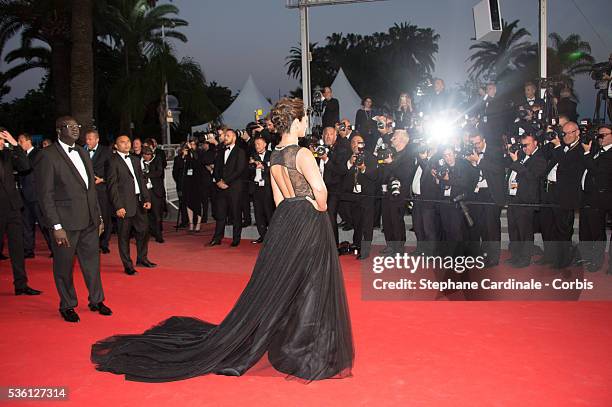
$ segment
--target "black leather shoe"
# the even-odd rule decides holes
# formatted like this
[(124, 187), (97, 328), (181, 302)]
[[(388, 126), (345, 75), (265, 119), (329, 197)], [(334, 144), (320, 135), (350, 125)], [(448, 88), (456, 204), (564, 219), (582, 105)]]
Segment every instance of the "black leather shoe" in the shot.
[(124, 272), (128, 275), (133, 275), (137, 273), (137, 271), (133, 268), (124, 268)]
[(242, 222), (242, 226), (243, 228), (246, 227), (250, 226), (252, 223), (252, 221), (250, 220), (246, 220)]
[(39, 295), (43, 292), (42, 291), (36, 290), (30, 287), (26, 286), (27, 287), (16, 289), (15, 290), (15, 295), (19, 296), (20, 295), (27, 295), (31, 296), (35, 295)]
[(158, 265), (154, 263), (147, 259), (142, 259), (144, 260), (137, 260), (137, 265), (142, 266), (148, 268), (153, 268), (157, 266)]
[(104, 254), (108, 254), (110, 253), (110, 249), (106, 247), (101, 247), (100, 250), (101, 253)]
[(158, 243), (165, 243), (165, 240), (162, 238), (157, 238), (154, 240)]
[(379, 254), (385, 255), (394, 253), (394, 249), (392, 247), (388, 246), (387, 246), (379, 252), (381, 253)]
[(65, 321), (74, 323), (79, 322), (80, 319), (78, 315), (74, 310), (73, 308), (71, 308), (64, 310), (60, 310), (61, 315)]
[(103, 302), (101, 302), (97, 304), (89, 304), (89, 309), (94, 312), (97, 312), (102, 315), (107, 316), (112, 315), (112, 313), (111, 309), (106, 306)]
[(349, 231), (353, 229), (353, 226), (351, 224), (347, 224), (343, 226), (342, 225), (342, 230), (345, 231)]
[(4, 255), (5, 254), (0, 253), (0, 260), (6, 260), (10, 258)]
[(24, 255), (25, 260), (26, 259), (30, 259), (35, 258), (35, 254), (33, 253), (28, 253)]
[(359, 260), (365, 260), (365, 259), (369, 258), (369, 254), (364, 253), (360, 253), (356, 258)]
[(207, 245), (213, 247), (211, 246), (221, 245), (221, 242), (216, 240), (213, 240)]
[(261, 237), (260, 237), (257, 239), (250, 242), (254, 244), (259, 244), (263, 242), (264, 239)]
[(233, 247), (237, 247), (240, 243), (240, 241), (233, 241), (230, 246)]

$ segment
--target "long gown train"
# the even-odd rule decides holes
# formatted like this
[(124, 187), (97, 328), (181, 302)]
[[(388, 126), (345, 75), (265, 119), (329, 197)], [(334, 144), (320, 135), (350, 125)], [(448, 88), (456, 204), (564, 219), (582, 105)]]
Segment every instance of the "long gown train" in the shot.
[(279, 371), (307, 381), (350, 376), (354, 355), (351, 329), (342, 274), (328, 213), (318, 211), (303, 197), (287, 198), (280, 203), (274, 214), (249, 282), (230, 312), (218, 326), (195, 318), (174, 316), (141, 334), (133, 335), (117, 335), (98, 342), (92, 346), (91, 358), (98, 370), (124, 375), (129, 380), (155, 382), (179, 380), (210, 373), (241, 376), (267, 352), (270, 363)]

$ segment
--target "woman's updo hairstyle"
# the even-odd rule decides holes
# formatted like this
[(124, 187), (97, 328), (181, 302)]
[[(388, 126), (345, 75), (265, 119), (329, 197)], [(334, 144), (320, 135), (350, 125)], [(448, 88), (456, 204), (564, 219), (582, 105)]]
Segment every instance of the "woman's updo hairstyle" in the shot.
[(296, 98), (287, 98), (287, 97), (279, 100), (272, 108), (270, 114), (270, 118), (276, 130), (279, 134), (288, 133), (292, 124), (295, 119), (301, 120), (305, 116), (303, 100)]

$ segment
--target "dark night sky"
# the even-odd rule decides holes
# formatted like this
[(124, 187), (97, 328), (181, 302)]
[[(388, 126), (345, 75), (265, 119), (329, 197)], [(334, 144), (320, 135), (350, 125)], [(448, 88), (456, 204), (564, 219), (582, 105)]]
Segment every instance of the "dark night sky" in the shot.
[[(175, 44), (179, 56), (189, 56), (201, 64), (208, 81), (215, 81), (237, 92), (251, 72), (264, 95), (274, 100), (298, 86), (298, 82), (288, 77), (284, 65), (290, 47), (299, 44), (299, 14), (297, 10), (286, 9), (284, 0), (176, 0), (172, 3), (180, 8), (180, 16), (190, 23), (184, 31), (190, 42)], [(464, 82), (466, 67), (465, 61), (473, 34), (472, 6), (479, 0), (390, 0), (380, 2), (311, 8), (311, 42), (325, 43), (325, 37), (334, 32), (367, 34), (385, 30), (396, 22), (408, 21), (422, 27), (431, 27), (440, 35), (435, 74), (445, 79), (448, 85)], [(593, 29), (579, 13), (572, 0), (549, 0), (549, 32), (558, 32), (564, 37), (573, 31), (591, 43), (592, 53), (598, 62), (605, 60), (612, 49), (612, 26), (609, 22), (609, 0), (575, 0), (602, 39), (597, 36)], [(534, 42), (538, 38), (538, 0), (500, 0), (503, 18), (509, 21), (520, 18), (520, 25), (531, 32)], [(581, 101), (580, 110), (583, 115), (592, 116), (594, 94), (593, 83), (587, 75), (577, 79), (577, 91)], [(13, 81), (11, 97), (20, 97), (26, 90), (37, 86), (41, 73), (32, 72)], [(17, 41), (12, 41), (9, 47), (17, 45)]]

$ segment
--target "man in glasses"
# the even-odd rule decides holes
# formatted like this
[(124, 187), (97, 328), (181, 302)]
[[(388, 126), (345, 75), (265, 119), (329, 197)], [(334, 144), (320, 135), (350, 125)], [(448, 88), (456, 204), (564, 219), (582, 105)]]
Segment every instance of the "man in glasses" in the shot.
[(477, 131), (470, 135), (469, 140), (473, 149), (471, 154), (465, 158), (478, 169), (479, 177), (478, 183), (474, 191), (474, 200), (480, 204), (470, 205), (470, 212), (476, 224), (469, 231), (471, 246), (475, 256), (485, 256), (485, 265), (490, 268), (499, 264), (499, 260), (501, 248), (501, 209), (505, 202), (504, 178), (505, 172), (502, 149), (493, 145), (489, 146), (483, 135)]
[[(595, 149), (590, 143), (584, 146), (585, 150), (589, 153), (585, 161), (587, 171), (584, 180), (584, 206), (581, 210), (580, 223), (581, 259), (585, 261), (588, 272), (597, 272), (603, 264), (606, 242), (606, 216), (612, 215), (612, 125), (601, 125), (598, 130), (597, 139), (600, 149)], [(609, 253), (608, 274), (612, 274), (612, 257)]]
[(540, 187), (542, 179), (545, 175), (547, 162), (537, 140), (533, 135), (526, 134), (521, 137), (521, 151), (508, 150), (508, 155), (511, 161), (508, 166), (510, 172), (508, 178), (507, 187), (509, 199), (509, 205), (507, 213), (508, 221), (508, 229), (510, 242), (509, 247), (511, 257), (509, 261), (514, 268), (522, 268), (530, 266), (534, 239), (534, 219), (536, 210), (536, 206), (527, 206), (540, 203)]
[(74, 256), (77, 256), (89, 294), (89, 309), (102, 315), (111, 315), (111, 310), (105, 305), (100, 272), (99, 237), (101, 229), (102, 219), (97, 197), (95, 174), (91, 160), (83, 148), (75, 144), (80, 135), (80, 125), (70, 116), (57, 118), (56, 125), (58, 142), (43, 150), (38, 164), (35, 168), (36, 185), (43, 218), (43, 224), (52, 230), (53, 273), (60, 300), (60, 313), (67, 322), (79, 322), (79, 317), (74, 309), (77, 305), (77, 297), (73, 282), (73, 272)]
[(550, 208), (543, 208), (542, 227), (548, 229), (542, 231), (544, 240), (544, 256), (540, 263), (550, 263), (555, 268), (561, 269), (570, 265), (574, 259), (575, 251), (571, 244), (575, 211), (581, 207), (581, 181), (585, 168), (585, 147), (580, 142), (580, 130), (576, 123), (570, 121), (563, 126), (562, 140), (556, 137), (551, 140), (553, 147), (550, 153), (549, 168), (546, 185), (547, 201), (557, 206)]

